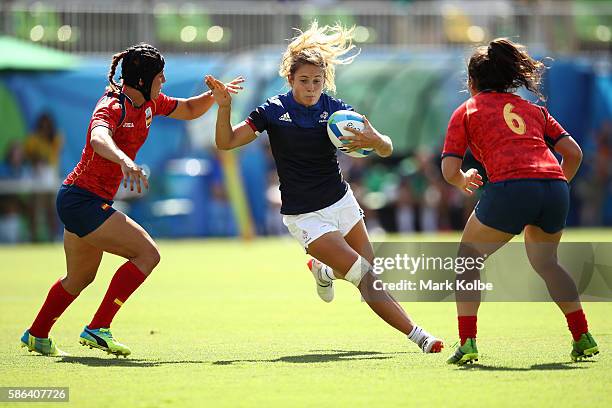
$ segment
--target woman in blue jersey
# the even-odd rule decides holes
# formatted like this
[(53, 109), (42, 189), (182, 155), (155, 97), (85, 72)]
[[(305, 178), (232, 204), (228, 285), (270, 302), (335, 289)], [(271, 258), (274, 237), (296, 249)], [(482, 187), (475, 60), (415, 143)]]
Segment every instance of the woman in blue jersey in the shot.
[[(322, 91), (335, 92), (334, 74), (336, 64), (350, 64), (357, 55), (344, 57), (354, 47), (351, 42), (353, 30), (338, 25), (319, 27), (315, 21), (310, 28), (292, 40), (282, 58), (279, 74), (287, 80), (291, 90), (284, 94), (273, 96), (252, 112), (246, 120), (233, 127), (230, 122), (231, 110), (231, 97), (224, 84), (212, 77), (207, 77), (207, 84), (211, 89), (219, 107), (216, 125), (216, 144), (220, 150), (229, 150), (252, 142), (260, 132), (267, 131), (280, 181), (283, 221), (291, 233), (313, 258), (307, 263), (316, 281), (318, 294), (327, 303), (333, 299), (333, 280), (344, 279), (357, 287), (372, 310), (389, 324), (406, 335), (426, 353), (441, 352), (443, 342), (417, 326), (394, 299), (388, 293), (374, 290), (375, 275), (371, 272), (374, 254), (363, 219), (363, 214), (348, 184), (344, 181), (337, 162), (336, 151), (326, 133), (327, 118), (335, 111), (352, 108), (343, 102), (328, 95)], [(381, 157), (390, 156), (393, 150), (390, 138), (381, 134), (366, 120), (363, 132), (353, 131), (354, 136), (345, 138), (350, 149), (371, 148)]]

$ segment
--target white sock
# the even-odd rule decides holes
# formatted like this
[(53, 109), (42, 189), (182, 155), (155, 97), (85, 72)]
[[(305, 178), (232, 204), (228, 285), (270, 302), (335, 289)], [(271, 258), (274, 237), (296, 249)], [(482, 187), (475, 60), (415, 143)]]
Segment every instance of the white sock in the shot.
[(421, 347), (423, 343), (427, 338), (432, 337), (428, 332), (416, 325), (415, 325), (410, 333), (410, 334), (407, 335), (408, 339), (417, 344), (417, 346)]

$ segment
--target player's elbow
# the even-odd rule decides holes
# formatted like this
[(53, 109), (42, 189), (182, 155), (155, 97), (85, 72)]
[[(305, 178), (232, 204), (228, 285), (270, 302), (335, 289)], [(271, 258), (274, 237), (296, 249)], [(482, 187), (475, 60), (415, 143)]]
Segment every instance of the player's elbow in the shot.
[(216, 140), (216, 145), (217, 149), (223, 151), (227, 151), (233, 149), (233, 147), (231, 144), (231, 143), (219, 141), (220, 140)]
[(448, 184), (453, 184), (460, 172), (461, 168), (462, 160), (458, 158), (452, 157), (446, 157), (442, 159), (441, 170), (443, 177)]
[(104, 138), (97, 134), (92, 132), (90, 139), (90, 144), (94, 152), (98, 153), (103, 147), (105, 143)]
[(453, 172), (452, 174), (447, 171), (446, 172), (444, 167), (442, 167), (442, 174), (445, 181), (450, 184), (453, 184), (452, 181), (456, 176), (456, 172)]
[(563, 156), (564, 160), (570, 160), (577, 163), (581, 163), (583, 158), (583, 153), (580, 147), (576, 144), (573, 148), (568, 150)]
[(90, 140), (90, 144), (94, 151), (96, 151), (100, 146), (100, 139), (92, 134)]
[(583, 156), (582, 151), (580, 147), (572, 137), (565, 137), (558, 142), (554, 147), (555, 151), (561, 155), (564, 161), (576, 163), (581, 163)]
[(181, 117), (180, 118), (180, 119), (185, 120), (193, 120), (199, 117), (194, 106), (192, 101), (188, 100), (185, 103), (185, 107)]
[(583, 159), (583, 155), (581, 149), (577, 145), (573, 148), (567, 149), (561, 153), (562, 159), (564, 166), (568, 166), (571, 168), (579, 168)]

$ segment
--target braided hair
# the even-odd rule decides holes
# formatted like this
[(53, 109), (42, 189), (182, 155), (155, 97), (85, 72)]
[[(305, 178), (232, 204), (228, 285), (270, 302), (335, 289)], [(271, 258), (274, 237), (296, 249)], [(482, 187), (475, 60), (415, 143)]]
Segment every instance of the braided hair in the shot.
[(113, 55), (108, 75), (109, 87), (116, 92), (120, 92), (121, 86), (114, 81), (117, 64), (121, 61), (121, 78), (124, 84), (134, 88), (141, 92), (145, 100), (150, 100), (151, 87), (153, 80), (164, 68), (165, 62), (163, 57), (157, 49), (148, 44), (140, 43), (129, 48), (119, 53)]

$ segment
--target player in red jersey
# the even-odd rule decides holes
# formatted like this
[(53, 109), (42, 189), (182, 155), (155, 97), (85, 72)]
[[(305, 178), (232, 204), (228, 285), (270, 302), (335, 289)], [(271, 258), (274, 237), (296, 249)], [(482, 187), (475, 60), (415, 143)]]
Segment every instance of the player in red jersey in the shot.
[[(563, 230), (569, 207), (569, 183), (576, 173), (582, 158), (581, 150), (575, 141), (548, 112), (545, 108), (531, 103), (511, 92), (523, 86), (543, 99), (539, 87), (544, 64), (530, 57), (522, 45), (503, 39), (496, 39), (487, 46), (478, 48), (468, 62), (468, 87), (472, 96), (455, 111), (450, 119), (442, 156), (442, 172), (447, 181), (469, 194), (484, 184), (476, 169), (461, 170), (463, 157), (468, 147), (485, 168), (489, 181), (474, 211), (467, 221), (460, 245), (459, 256), (476, 257), (492, 253), (524, 230), (527, 255), (532, 266), (545, 282), (551, 296), (565, 315), (573, 340), (571, 358), (575, 361), (598, 353), (598, 347), (589, 332), (575, 283), (557, 260), (557, 249)], [(447, 360), (451, 364), (462, 364), (477, 360), (476, 333), (476, 322), (481, 292), (456, 291), (456, 296), (460, 339), (461, 343), (454, 355)], [(461, 279), (471, 281), (479, 278), (479, 269), (472, 269), (462, 275)], [(551, 148), (563, 157), (560, 165)]]
[[(111, 321), (122, 305), (159, 263), (160, 257), (158, 247), (149, 234), (136, 222), (112, 207), (114, 197), (122, 181), (133, 190), (142, 191), (142, 186), (148, 189), (148, 181), (143, 169), (134, 162), (137, 152), (145, 141), (154, 117), (160, 115), (183, 120), (191, 120), (200, 117), (213, 105), (214, 99), (210, 91), (187, 99), (171, 98), (160, 92), (164, 81), (164, 59), (157, 49), (147, 44), (139, 44), (114, 55), (108, 76), (109, 86), (95, 107), (89, 126), (81, 160), (65, 180), (58, 193), (57, 206), (58, 213), (65, 226), (64, 243), (67, 267), (67, 274), (52, 286), (44, 303), (33, 323), (21, 338), (22, 346), (44, 355), (63, 355), (49, 336), (52, 325), (79, 294), (95, 277), (104, 252), (112, 253), (128, 259), (114, 275), (104, 298), (92, 320), (84, 329), (80, 337), (80, 344), (101, 349), (111, 354), (127, 356), (131, 353), (129, 348), (115, 340), (110, 331)], [(226, 85), (230, 92), (237, 93), (243, 80), (240, 76)], [(121, 61), (122, 85), (114, 82), (116, 68)]]

